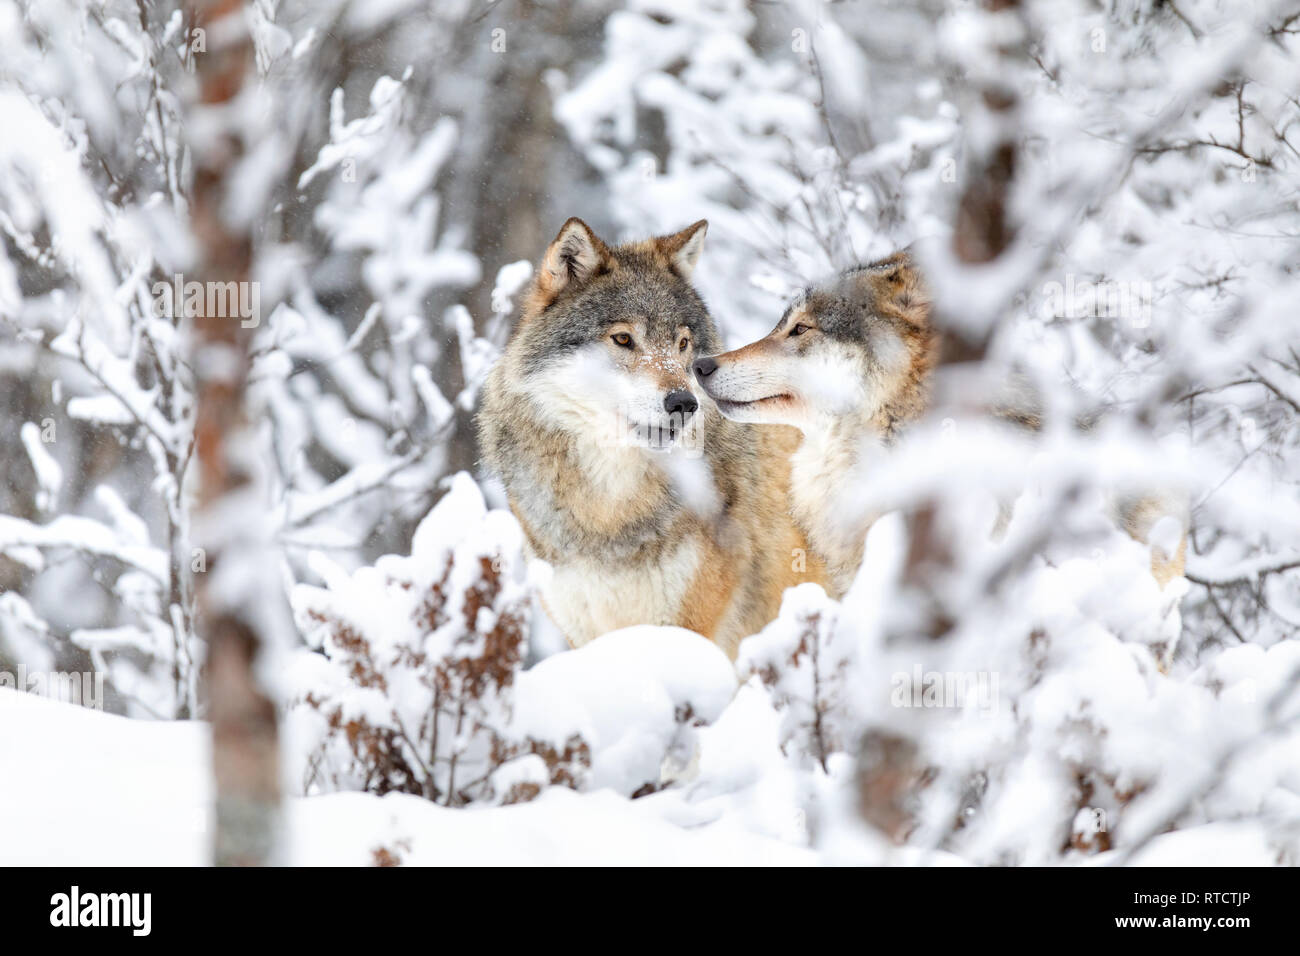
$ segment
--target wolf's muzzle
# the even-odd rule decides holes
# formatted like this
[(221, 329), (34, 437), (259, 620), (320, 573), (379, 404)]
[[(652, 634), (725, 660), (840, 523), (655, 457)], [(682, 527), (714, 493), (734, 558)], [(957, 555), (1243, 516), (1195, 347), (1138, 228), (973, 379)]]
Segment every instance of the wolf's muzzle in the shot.
[(706, 378), (714, 373), (718, 369), (718, 364), (713, 357), (705, 357), (696, 360), (693, 364), (692, 368), (697, 378), (702, 379)]
[(684, 421), (692, 415), (698, 408), (698, 401), (690, 391), (677, 389), (670, 392), (666, 395), (664, 402), (665, 411), (672, 416), (680, 416), (680, 420)]

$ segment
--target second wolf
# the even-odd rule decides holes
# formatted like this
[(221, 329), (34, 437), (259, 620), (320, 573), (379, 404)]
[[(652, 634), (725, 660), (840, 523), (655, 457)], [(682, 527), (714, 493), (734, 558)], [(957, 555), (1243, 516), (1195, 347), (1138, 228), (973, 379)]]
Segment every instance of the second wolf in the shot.
[[(834, 594), (843, 595), (861, 563), (866, 534), (874, 516), (858, 512), (862, 481), (869, 479), (871, 461), (891, 444), (903, 428), (927, 412), (932, 371), (937, 363), (940, 339), (931, 322), (931, 300), (909, 253), (901, 252), (882, 260), (850, 269), (796, 296), (773, 331), (758, 341), (725, 354), (697, 359), (693, 371), (726, 417), (739, 422), (791, 425), (803, 432), (803, 440), (792, 458), (792, 510), (815, 552), (826, 561)], [(1140, 494), (1115, 502), (1115, 518), (1129, 535), (1146, 544), (1158, 522), (1169, 516), (1185, 530), (1185, 504), (1170, 495)], [(1164, 548), (1152, 546), (1152, 572), (1160, 586), (1184, 572), (1185, 536)], [(1033, 398), (1020, 394), (989, 409), (996, 416), (1034, 429), (1038, 424)]]
[(548, 612), (574, 647), (616, 628), (637, 624), (677, 624), (710, 637), (734, 657), (737, 642), (776, 616), (784, 589), (805, 580), (824, 581), (821, 563), (807, 558), (806, 543), (788, 513), (789, 457), (799, 438), (791, 428), (749, 429), (725, 420), (709, 402), (701, 408), (689, 367), (696, 357), (718, 351), (719, 339), (706, 308), (689, 281), (707, 228), (702, 221), (674, 235), (610, 247), (579, 219), (569, 219), (544, 255), (505, 353), (489, 377), (478, 422), (485, 462), (501, 478), (532, 553), (553, 568), (542, 594)]

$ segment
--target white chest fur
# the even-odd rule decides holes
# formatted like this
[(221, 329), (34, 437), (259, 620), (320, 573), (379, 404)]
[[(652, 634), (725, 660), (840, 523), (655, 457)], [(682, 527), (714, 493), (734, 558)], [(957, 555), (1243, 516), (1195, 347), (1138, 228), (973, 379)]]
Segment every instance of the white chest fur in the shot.
[(792, 457), (792, 509), (796, 520), (808, 536), (810, 545), (826, 562), (837, 590), (843, 592), (851, 582), (861, 561), (865, 537), (874, 517), (864, 501), (867, 491), (868, 472), (884, 449), (879, 440), (858, 429), (831, 427), (807, 430), (801, 445)]
[(577, 647), (609, 631), (637, 624), (676, 624), (680, 619), (683, 602), (699, 569), (701, 550), (699, 542), (692, 538), (682, 541), (656, 561), (627, 564), (596, 563), (579, 557), (554, 566), (550, 580), (542, 590), (547, 610), (573, 646)]

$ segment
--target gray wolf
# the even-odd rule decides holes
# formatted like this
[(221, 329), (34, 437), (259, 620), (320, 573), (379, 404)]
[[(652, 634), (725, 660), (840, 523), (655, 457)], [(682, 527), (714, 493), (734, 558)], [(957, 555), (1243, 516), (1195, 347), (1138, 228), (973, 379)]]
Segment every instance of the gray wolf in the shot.
[[(792, 457), (792, 511), (816, 553), (825, 560), (835, 596), (843, 595), (857, 572), (872, 516), (854, 513), (855, 488), (875, 455), (884, 453), (902, 430), (923, 415), (929, 406), (932, 372), (938, 360), (940, 336), (931, 323), (931, 300), (910, 254), (902, 251), (880, 261), (858, 266), (803, 291), (792, 301), (771, 333), (757, 341), (728, 353), (696, 359), (693, 373), (725, 417), (737, 422), (788, 425), (798, 429), (804, 438)], [(1127, 534), (1146, 543), (1158, 521), (1170, 514), (1185, 525), (1181, 505), (1170, 495), (1141, 495), (1117, 501), (1115, 516)], [(1185, 536), (1174, 548), (1152, 548), (1152, 572), (1160, 586), (1184, 572)], [(1032, 401), (1019, 401), (989, 411), (1032, 429), (1039, 423)]]
[(797, 431), (783, 426), (748, 428), (729, 421), (701, 397), (690, 367), (695, 358), (719, 351), (720, 340), (707, 309), (690, 282), (708, 225), (702, 221), (671, 235), (611, 247), (579, 218), (568, 219), (543, 256), (503, 355), (488, 377), (478, 423), (483, 462), (501, 478), (531, 554), (549, 563), (552, 573), (541, 589), (544, 605), (571, 645), (577, 647), (607, 631), (635, 624), (679, 625), (710, 637), (733, 657), (739, 640), (776, 617), (784, 588), (808, 580), (825, 583), (824, 572), (789, 513), (789, 457), (798, 441)]

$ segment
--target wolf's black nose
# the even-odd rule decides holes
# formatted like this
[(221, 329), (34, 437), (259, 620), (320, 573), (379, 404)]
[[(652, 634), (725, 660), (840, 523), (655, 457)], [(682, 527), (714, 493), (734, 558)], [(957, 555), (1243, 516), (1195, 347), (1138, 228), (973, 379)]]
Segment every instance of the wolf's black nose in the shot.
[(693, 369), (697, 377), (704, 378), (712, 374), (717, 369), (718, 364), (712, 357), (705, 357), (696, 360), (693, 364)]
[(681, 390), (675, 390), (668, 393), (664, 402), (665, 410), (671, 415), (680, 415), (683, 420), (692, 415), (698, 408), (698, 401), (689, 391)]

